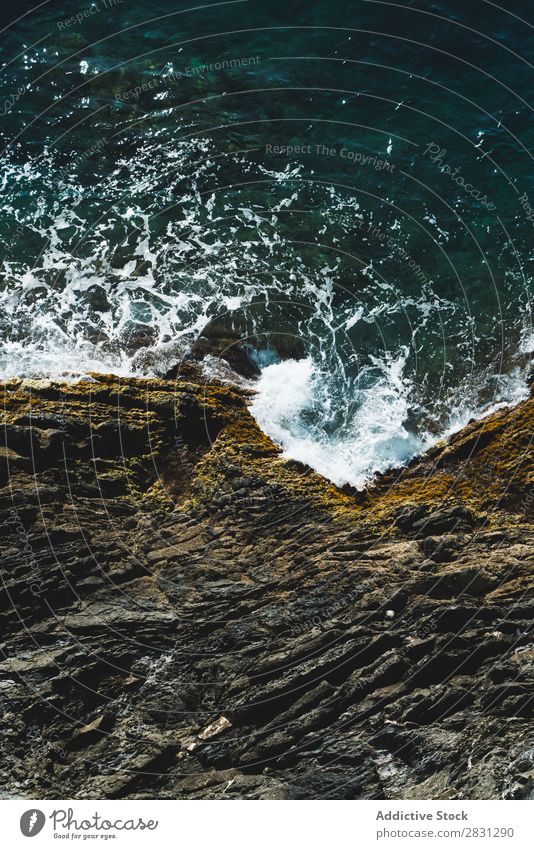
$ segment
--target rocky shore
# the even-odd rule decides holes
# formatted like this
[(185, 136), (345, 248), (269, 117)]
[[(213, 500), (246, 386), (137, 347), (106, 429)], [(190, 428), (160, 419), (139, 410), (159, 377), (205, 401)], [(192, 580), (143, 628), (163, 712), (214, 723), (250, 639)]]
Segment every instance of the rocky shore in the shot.
[(2, 715), (1, 791), (4, 797), (87, 798), (341, 799), (348, 798), (534, 798), (534, 644), (533, 543), (534, 467), (531, 448), (534, 398), (474, 423), (406, 468), (382, 476), (364, 493), (337, 489), (305, 466), (282, 458), (277, 447), (259, 430), (248, 410), (249, 390), (204, 380), (199, 365), (189, 364), (168, 380), (121, 379), (99, 375), (71, 384), (26, 380), (5, 382), (0, 473), (1, 617), (0, 703)]

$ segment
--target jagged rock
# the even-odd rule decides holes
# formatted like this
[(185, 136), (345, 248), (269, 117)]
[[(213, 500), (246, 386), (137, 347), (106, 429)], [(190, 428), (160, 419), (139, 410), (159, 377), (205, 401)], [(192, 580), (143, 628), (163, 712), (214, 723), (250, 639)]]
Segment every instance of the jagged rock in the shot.
[(68, 386), (52, 381), (4, 382), (3, 441), (0, 452), (1, 593), (0, 703), (4, 717), (2, 793), (45, 798), (529, 798), (533, 791), (532, 723), (534, 667), (531, 509), (534, 471), (530, 446), (534, 400), (476, 422), (401, 471), (384, 474), (364, 493), (339, 489), (301, 465), (286, 461), (248, 413), (251, 390), (207, 380), (199, 365), (185, 360), (170, 380), (121, 379), (98, 375)]

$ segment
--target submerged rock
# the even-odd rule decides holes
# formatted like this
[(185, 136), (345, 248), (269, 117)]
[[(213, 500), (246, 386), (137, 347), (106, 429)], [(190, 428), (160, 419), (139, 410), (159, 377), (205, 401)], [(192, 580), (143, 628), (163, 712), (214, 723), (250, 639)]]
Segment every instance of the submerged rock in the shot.
[(533, 399), (474, 423), (407, 467), (381, 476), (364, 494), (337, 488), (310, 470), (286, 461), (249, 415), (247, 390), (207, 381), (197, 365), (185, 362), (173, 380), (122, 379), (99, 375), (69, 385), (46, 381), (5, 381), (0, 476), (1, 561), (2, 565), (0, 699), (4, 719), (2, 793), (44, 798), (528, 798), (533, 791), (532, 736), (534, 661), (532, 570), (534, 468), (531, 451)]

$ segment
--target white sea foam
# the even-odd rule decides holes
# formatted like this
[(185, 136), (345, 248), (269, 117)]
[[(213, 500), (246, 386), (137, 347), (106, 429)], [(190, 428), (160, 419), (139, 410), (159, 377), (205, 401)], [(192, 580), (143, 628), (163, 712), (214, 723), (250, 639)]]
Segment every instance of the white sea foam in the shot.
[(311, 358), (284, 361), (264, 368), (256, 388), (258, 392), (250, 408), (261, 428), (283, 449), (283, 455), (309, 466), (339, 486), (349, 484), (361, 490), (378, 473), (401, 466), (442, 439), (458, 431), (470, 421), (520, 401), (529, 396), (524, 376), (519, 370), (501, 378), (493, 400), (477, 408), (458, 396), (447, 421), (436, 431), (422, 430), (416, 435), (406, 427), (410, 409), (410, 382), (402, 377), (407, 357), (405, 353), (395, 360), (384, 363), (380, 374), (372, 385), (364, 389), (352, 389), (358, 396), (355, 414), (340, 428), (332, 434), (326, 425), (329, 417), (329, 380)]
[(263, 370), (257, 387), (258, 393), (251, 407), (252, 412), (262, 429), (284, 449), (284, 455), (310, 466), (339, 486), (349, 483), (361, 488), (374, 473), (403, 463), (424, 447), (424, 440), (409, 433), (404, 425), (408, 410), (407, 389), (401, 378), (402, 358), (385, 367), (382, 374), (371, 387), (359, 390), (358, 406), (352, 418), (334, 433), (329, 433), (328, 386), (324, 376), (311, 359), (307, 358), (298, 361), (290, 360), (268, 366)]
[[(400, 465), (470, 419), (525, 395), (524, 367), (493, 379), (487, 352), (477, 361), (473, 320), (461, 299), (442, 294), (449, 289), (418, 281), (395, 247), (387, 257), (372, 257), (375, 216), (349, 194), (302, 179), (302, 164), (273, 172), (236, 155), (230, 159), (218, 158), (207, 140), (173, 141), (163, 144), (159, 140), (138, 146), (101, 179), (88, 186), (76, 174), (82, 158), (60, 168), (47, 151), (34, 162), (5, 159), (1, 164), (2, 212), (8, 235), (0, 261), (0, 376), (71, 376), (110, 371), (122, 376), (159, 374), (175, 364), (210, 322), (220, 321), (239, 335), (257, 338), (276, 329), (273, 345), (253, 357), (262, 370), (252, 410), (262, 428), (292, 457), (312, 467), (337, 484), (363, 487), (375, 473)], [(303, 339), (309, 356), (276, 362), (276, 334)], [(237, 187), (244, 173), (254, 188), (248, 200), (239, 188), (233, 195), (227, 168), (237, 169)], [(227, 368), (209, 357), (204, 362), (206, 374), (227, 380)], [(398, 245), (411, 244), (395, 215), (388, 230)], [(426, 377), (443, 369), (443, 389), (437, 396)], [(301, 223), (310, 228), (321, 245), (299, 241)], [(532, 350), (532, 331), (525, 331), (518, 349), (525, 355)], [(219, 178), (226, 191), (210, 190)], [(482, 389), (493, 380), (491, 399)]]

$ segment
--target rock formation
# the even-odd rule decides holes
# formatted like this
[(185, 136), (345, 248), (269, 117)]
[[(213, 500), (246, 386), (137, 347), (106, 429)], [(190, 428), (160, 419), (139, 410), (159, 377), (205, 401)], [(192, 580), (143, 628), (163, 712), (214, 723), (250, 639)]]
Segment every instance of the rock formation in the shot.
[(122, 379), (98, 375), (73, 383), (24, 380), (5, 381), (0, 476), (1, 561), (2, 565), (0, 695), (2, 718), (1, 790), (4, 796), (47, 798), (324, 798), (534, 798), (534, 654), (532, 589), (534, 469), (530, 448), (534, 398), (473, 423), (405, 468), (381, 476), (365, 493), (337, 489), (305, 466), (282, 458), (279, 449), (259, 430), (247, 409), (248, 390), (203, 380), (199, 366), (190, 363), (169, 380)]

